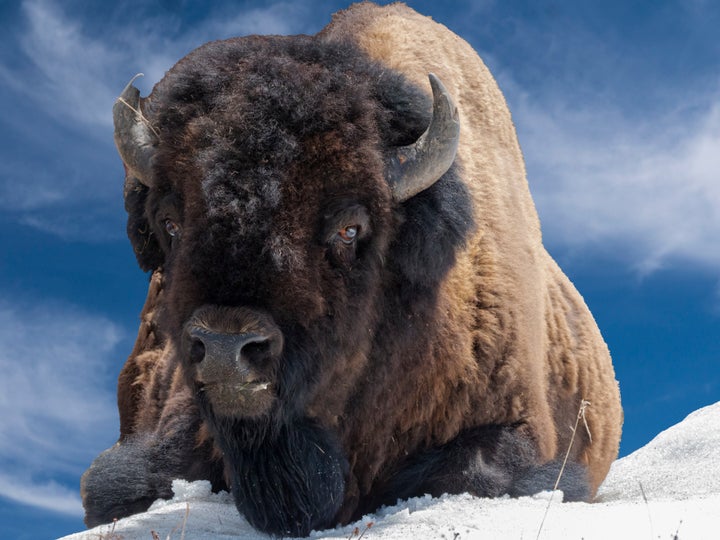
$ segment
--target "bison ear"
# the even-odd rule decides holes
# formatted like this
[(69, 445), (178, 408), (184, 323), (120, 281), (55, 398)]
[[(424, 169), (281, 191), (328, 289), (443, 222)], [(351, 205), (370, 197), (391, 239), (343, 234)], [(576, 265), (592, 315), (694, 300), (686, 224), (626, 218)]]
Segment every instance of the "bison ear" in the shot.
[(130, 171), (126, 171), (126, 175), (124, 191), (125, 207), (128, 214), (127, 233), (130, 240), (139, 265), (143, 271), (155, 270), (163, 264), (164, 256), (146, 216), (146, 204), (149, 188), (132, 175)]
[(405, 201), (430, 187), (445, 174), (454, 162), (458, 146), (460, 129), (458, 110), (449, 93), (438, 77), (431, 73), (429, 77), (433, 95), (433, 112), (429, 127), (416, 142), (407, 146), (396, 148), (388, 160), (387, 178), (395, 200), (399, 202)]

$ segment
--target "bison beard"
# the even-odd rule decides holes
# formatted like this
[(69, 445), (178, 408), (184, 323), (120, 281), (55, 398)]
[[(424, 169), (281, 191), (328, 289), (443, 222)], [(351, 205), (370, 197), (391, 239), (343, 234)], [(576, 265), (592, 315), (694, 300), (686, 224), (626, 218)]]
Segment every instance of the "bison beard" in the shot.
[(232, 492), (238, 509), (252, 525), (262, 531), (279, 536), (304, 536), (314, 529), (326, 528), (334, 524), (334, 519), (344, 499), (345, 479), (348, 472), (348, 465), (339, 445), (330, 433), (311, 420), (303, 419), (277, 428), (273, 434), (260, 436), (268, 427), (265, 423), (257, 424), (251, 422), (227, 420), (216, 420), (214, 424), (217, 440), (231, 469)]
[[(448, 30), (398, 3), (383, 8), (364, 2), (334, 16), (332, 23), (316, 36), (252, 36), (209, 43), (180, 60), (144, 99), (130, 83), (114, 107), (115, 139), (124, 164), (128, 233), (141, 269), (153, 272), (136, 344), (119, 377), (120, 440), (96, 459), (81, 480), (86, 523), (92, 526), (144, 510), (156, 497), (169, 498), (173, 478), (208, 479), (215, 490), (231, 489), (238, 510), (258, 529), (277, 536), (297, 536), (359, 518), (383, 505), (416, 495), (469, 492), (478, 496), (525, 495), (552, 488), (570, 448), (560, 487), (568, 500), (591, 500), (617, 454), (622, 420), (619, 392), (607, 348), (582, 298), (545, 251), (512, 121), (494, 80), (472, 49)], [(583, 399), (592, 403), (585, 416), (588, 432), (569, 433)]]
[[(282, 334), (295, 344), (300, 338), (292, 339), (293, 331), (281, 332), (269, 315), (252, 310), (204, 307), (193, 315), (185, 326), (182, 357), (188, 386), (193, 388), (199, 410), (223, 456), (236, 506), (252, 525), (261, 530), (279, 536), (307, 535), (311, 530), (331, 526), (344, 499), (348, 463), (336, 436), (313, 419), (299, 417), (310, 375), (306, 372), (314, 362), (294, 346), (282, 350), (279, 342)], [(218, 364), (223, 384), (243, 389), (230, 392), (210, 392), (205, 381), (198, 381), (197, 373), (207, 373), (206, 364)], [(247, 366), (245, 370), (224, 370), (227, 358), (234, 358), (233, 368), (240, 364)], [(295, 369), (277, 369), (281, 352), (283, 362)], [(264, 381), (249, 389), (248, 377)], [(202, 341), (206, 345), (193, 355), (193, 348)], [(219, 335), (223, 341), (220, 346), (214, 345)], [(246, 350), (259, 342), (265, 346)], [(277, 398), (268, 398), (276, 392)]]

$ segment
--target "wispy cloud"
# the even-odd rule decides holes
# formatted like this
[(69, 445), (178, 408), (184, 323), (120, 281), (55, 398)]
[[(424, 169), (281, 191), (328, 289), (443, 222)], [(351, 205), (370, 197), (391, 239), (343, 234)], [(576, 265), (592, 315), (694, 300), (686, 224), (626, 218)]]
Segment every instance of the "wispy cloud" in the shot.
[(194, 40), (203, 43), (212, 39), (217, 39), (254, 34), (285, 35), (318, 31), (329, 20), (329, 12), (327, 16), (328, 20), (320, 23), (312, 23), (312, 19), (321, 19), (316, 10), (311, 9), (307, 4), (292, 2), (279, 2), (260, 8), (256, 8), (241, 12), (231, 13), (228, 18), (221, 17), (210, 20), (204, 27), (200, 28)]
[(41, 103), (47, 112), (53, 115), (76, 120), (84, 123), (107, 125), (110, 121), (109, 109), (116, 93), (108, 84), (112, 68), (123, 62), (123, 54), (113, 49), (106, 43), (90, 39), (84, 34), (81, 22), (67, 18), (57, 5), (43, 0), (28, 0), (22, 4), (27, 23), (27, 29), (21, 40), (22, 49), (34, 68), (31, 72), (26, 71), (25, 75), (34, 75), (34, 84), (28, 86), (26, 81), (15, 83), (23, 85), (24, 92), (30, 90), (34, 99)]
[(117, 422), (110, 357), (121, 338), (121, 330), (109, 320), (86, 313), (65, 305), (51, 305), (47, 303), (11, 302), (4, 300), (0, 302), (0, 369), (4, 375), (0, 379), (0, 454), (0, 496), (27, 504), (65, 513), (76, 514), (81, 512), (76, 486), (65, 485), (62, 479), (72, 478), (77, 479), (98, 451), (111, 444), (116, 434)]
[[(141, 30), (129, 24), (121, 33), (130, 38), (125, 40), (130, 59), (125, 66), (119, 66), (120, 70), (133, 75), (137, 72), (145, 73), (145, 78), (138, 80), (137, 85), (145, 95), (178, 60), (194, 49), (210, 41), (253, 34), (286, 35), (302, 33), (312, 33), (318, 31), (323, 25), (316, 22), (317, 16), (311, 6), (302, 3), (276, 2), (260, 8), (240, 9), (234, 4), (220, 5), (210, 16), (195, 23), (192, 28), (168, 32), (161, 38), (150, 28)], [(172, 27), (174, 22), (158, 17), (144, 24), (162, 28)], [(134, 70), (127, 70), (129, 65), (135, 66)], [(174, 26), (179, 27), (179, 21), (175, 21)]]
[(29, 482), (24, 478), (15, 477), (0, 473), (0, 494), (16, 502), (63, 514), (81, 517), (83, 513), (81, 500), (77, 489), (70, 489), (55, 482), (49, 482), (41, 484)]
[[(21, 77), (6, 66), (0, 66), (0, 77), (24, 94), (28, 92), (51, 114), (87, 124), (106, 127), (111, 124), (111, 109), (113, 101), (122, 88), (116, 81), (129, 77), (138, 71), (146, 72), (150, 85), (158, 81), (173, 64), (193, 48), (211, 40), (252, 33), (294, 33), (304, 29), (308, 10), (295, 4), (283, 2), (272, 4), (262, 9), (236, 10), (228, 13), (226, 8), (201, 21), (190, 31), (178, 33), (171, 30), (179, 25), (176, 16), (157, 16), (137, 22), (130, 14), (124, 21), (125, 25), (110, 28), (100, 37), (92, 37), (85, 27), (92, 22), (82, 19), (82, 12), (69, 14), (61, 9), (62, 4), (48, 0), (25, 0), (22, 5), (27, 25), (21, 39), (21, 49), (30, 62), (31, 70), (25, 66)], [(27, 85), (27, 77), (32, 78), (33, 84)]]
[[(663, 85), (658, 66), (632, 81), (644, 89), (663, 86), (656, 97), (666, 108), (661, 112), (651, 108), (631, 115), (613, 100), (645, 62), (642, 57), (632, 54), (617, 34), (597, 35), (587, 25), (575, 27), (550, 17), (537, 29), (527, 21), (502, 19), (512, 31), (510, 43), (516, 59), (538, 42), (546, 43), (546, 53), (533, 56), (537, 61), (502, 66), (491, 53), (487, 55), (508, 97), (528, 164), (529, 179), (543, 222), (547, 241), (554, 246), (582, 252), (600, 249), (613, 250), (642, 274), (679, 259), (720, 269), (720, 181), (720, 89), (706, 85), (704, 91), (687, 88), (676, 79)], [(86, 127), (93, 133), (78, 142), (99, 154), (91, 173), (84, 165), (89, 159), (71, 147), (25, 167), (16, 162), (0, 182), (1, 208), (18, 213), (18, 221), (69, 238), (85, 233), (86, 210), (76, 213), (68, 203), (79, 191), (109, 204), (110, 182), (120, 183), (121, 169), (110, 143), (111, 104), (126, 81), (138, 71), (147, 75), (137, 84), (145, 94), (182, 55), (210, 40), (251, 33), (294, 33), (315, 31), (327, 21), (302, 3), (278, 2), (260, 8), (240, 9), (227, 2), (214, 6), (205, 17), (187, 26), (178, 15), (162, 14), (136, 16), (130, 8), (125, 19), (112, 18), (102, 35), (88, 31), (93, 26), (82, 11), (70, 11), (61, 3), (48, 0), (24, 0), (20, 51), (28, 61), (0, 66), (0, 80), (40, 106), (40, 113)], [(494, 2), (476, 5), (457, 25), (490, 40), (495, 34)], [(615, 71), (626, 80), (608, 80)], [(551, 31), (551, 40), (541, 33)], [(102, 146), (91, 138), (102, 138)], [(70, 181), (76, 189), (66, 189)]]
[(98, 22), (76, 7), (52, 0), (25, 0), (20, 8), (21, 18), (4, 37), (8, 45), (0, 56), (0, 93), (5, 105), (0, 123), (14, 135), (4, 150), (0, 166), (0, 209), (18, 222), (68, 239), (101, 240), (119, 236), (123, 226), (115, 227), (122, 209), (116, 202), (122, 179), (120, 162), (112, 145), (112, 104), (131, 76), (139, 71), (147, 75), (137, 83), (145, 96), (173, 64), (192, 49), (210, 40), (251, 33), (294, 33), (312, 30), (313, 10), (303, 5), (281, 2), (254, 9), (240, 9), (231, 3), (215, 5), (206, 17), (184, 26), (179, 16), (166, 12), (140, 13), (129, 3), (114, 5), (115, 9), (127, 15), (102, 21), (104, 32), (97, 33)]
[(695, 111), (683, 107), (638, 119), (624, 116), (621, 111), (611, 106), (595, 103), (583, 109), (568, 109), (558, 98), (534, 99), (516, 88), (512, 95), (514, 114), (528, 166), (531, 187), (542, 218), (547, 240), (553, 244), (573, 248), (614, 249), (619, 257), (633, 264), (640, 273), (647, 273), (678, 259), (715, 268), (720, 268), (720, 131), (720, 93), (707, 94)]
[(484, 55), (507, 97), (527, 163), (529, 182), (541, 217), (546, 242), (562, 257), (583, 257), (603, 250), (644, 274), (665, 266), (688, 263), (720, 270), (720, 181), (720, 80), (715, 29), (720, 12), (699, 2), (679, 4), (666, 10), (603, 10), (577, 4), (527, 6), (533, 17), (509, 4), (487, 4), (477, 18), (456, 17), (456, 24)]

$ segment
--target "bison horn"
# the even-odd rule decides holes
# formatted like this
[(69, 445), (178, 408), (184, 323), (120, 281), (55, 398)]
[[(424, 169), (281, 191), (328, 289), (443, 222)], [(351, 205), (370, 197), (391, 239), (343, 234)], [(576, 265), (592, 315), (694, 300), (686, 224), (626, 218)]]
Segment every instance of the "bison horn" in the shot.
[(127, 170), (127, 174), (135, 177), (143, 184), (149, 187), (153, 186), (152, 161), (158, 139), (155, 131), (143, 115), (141, 108), (140, 91), (133, 86), (133, 81), (143, 74), (139, 74), (132, 78), (116, 101), (113, 107), (114, 133), (115, 144)]
[(416, 142), (410, 145), (397, 148), (389, 160), (388, 179), (395, 200), (399, 202), (405, 201), (434, 184), (450, 167), (454, 161), (458, 146), (460, 126), (457, 109), (450, 95), (438, 77), (431, 73), (429, 77), (433, 95), (433, 115), (429, 126)]

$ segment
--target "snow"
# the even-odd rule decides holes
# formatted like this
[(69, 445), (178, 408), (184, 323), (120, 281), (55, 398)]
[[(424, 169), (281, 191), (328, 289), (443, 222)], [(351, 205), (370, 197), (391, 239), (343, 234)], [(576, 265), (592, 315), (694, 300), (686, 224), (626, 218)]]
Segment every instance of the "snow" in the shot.
[[(481, 499), (466, 494), (433, 498), (427, 496), (400, 502), (397, 506), (384, 508), (356, 523), (343, 527), (312, 533), (311, 538), (344, 540), (361, 537), (366, 540), (419, 538), (457, 540), (476, 539), (603, 539), (648, 539), (683, 540), (720, 538), (720, 402), (692, 413), (682, 422), (661, 433), (644, 447), (614, 464), (594, 503), (561, 503), (562, 492), (542, 493), (532, 497), (519, 498)], [(267, 536), (256, 532), (236, 510), (229, 493), (212, 494), (209, 482), (203, 481), (190, 483), (177, 479), (173, 484), (174, 498), (169, 501), (156, 501), (147, 512), (120, 520), (114, 525), (106, 525), (66, 537), (62, 540), (79, 540), (152, 538), (151, 531), (155, 531), (162, 540), (186, 538), (196, 540), (242, 538), (246, 540), (267, 540)]]

